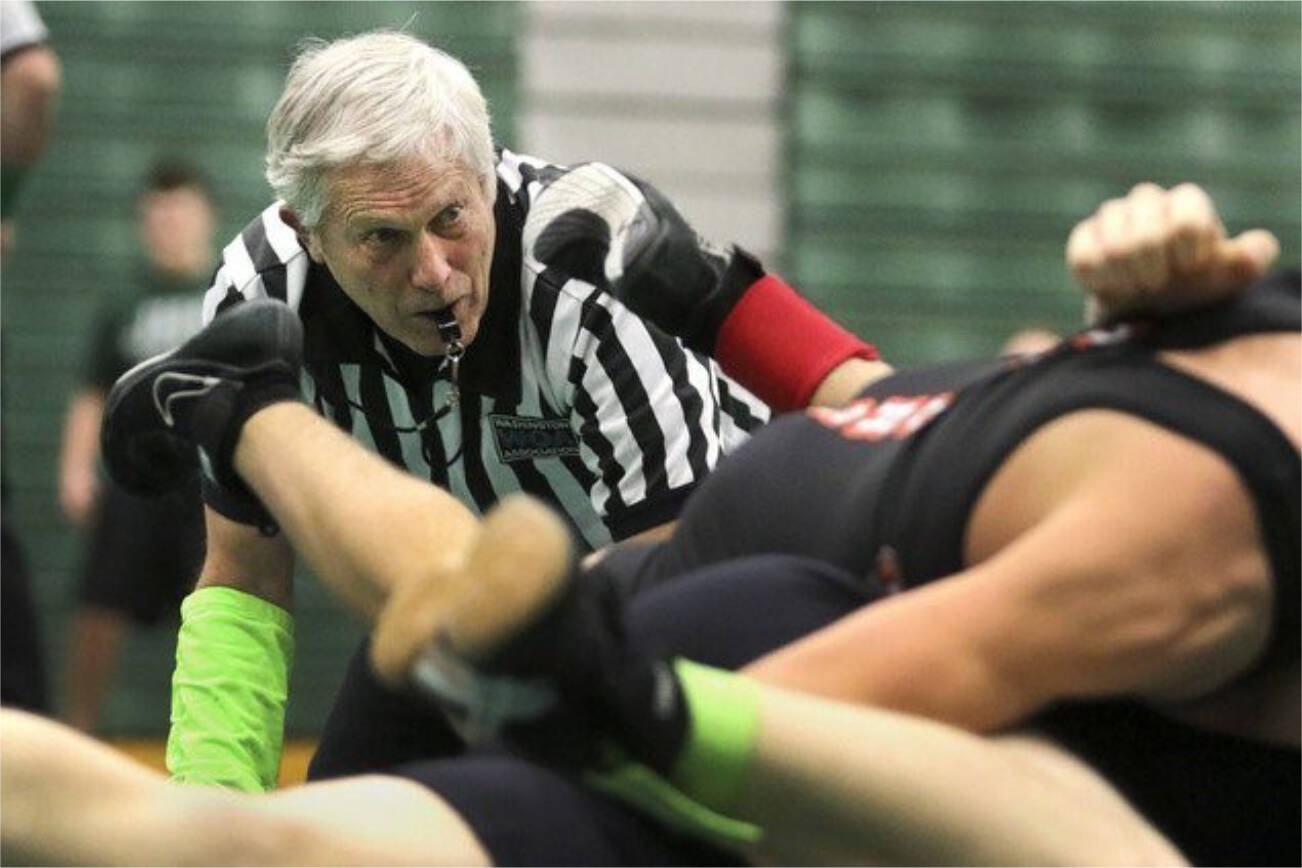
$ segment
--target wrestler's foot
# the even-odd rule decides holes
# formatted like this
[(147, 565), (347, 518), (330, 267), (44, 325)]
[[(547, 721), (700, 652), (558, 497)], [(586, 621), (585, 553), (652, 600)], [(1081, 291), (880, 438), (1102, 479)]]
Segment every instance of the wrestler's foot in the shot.
[(372, 662), (381, 677), (393, 684), (409, 684), (440, 705), (470, 742), (503, 737), (549, 763), (570, 767), (593, 765), (607, 740), (614, 740), (639, 759), (662, 769), (676, 756), (686, 731), (686, 712), (678, 683), (669, 666), (634, 647), (625, 634), (622, 605), (610, 583), (590, 580), (577, 571), (568, 529), (549, 508), (524, 495), (504, 499), (486, 518), (480, 535), (463, 569), (426, 577), (399, 587), (382, 612), (372, 642)]
[(297, 315), (285, 305), (269, 298), (245, 302), (222, 314), (180, 347), (140, 363), (121, 377), (109, 393), (101, 429), (101, 450), (109, 475), (126, 489), (142, 495), (157, 495), (179, 485), (193, 470), (196, 445), (204, 475), (234, 501), (250, 510), (249, 523), (262, 524), (265, 510), (234, 472), (231, 463), (240, 428), (250, 414), (273, 402), (300, 399), (299, 375), (302, 359), (302, 330)]

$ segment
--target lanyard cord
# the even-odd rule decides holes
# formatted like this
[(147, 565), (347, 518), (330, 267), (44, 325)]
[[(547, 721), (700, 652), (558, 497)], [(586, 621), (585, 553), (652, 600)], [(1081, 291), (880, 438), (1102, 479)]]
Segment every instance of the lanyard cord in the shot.
[[(400, 433), (420, 433), (422, 437), (422, 455), (428, 463), (433, 464), (425, 435), (439, 421), (460, 405), (459, 368), (465, 352), (459, 325), (448, 308), (437, 312), (439, 333), (446, 346), (445, 356), (436, 373), (447, 370), (451, 393), (444, 405), (432, 409), (422, 420), (413, 425), (397, 425), (377, 418), (366, 407), (350, 398), (344, 390), (335, 395), (333, 385), (323, 388), (326, 383), (318, 381), (317, 386), (331, 403), (344, 404), (361, 412), (372, 426)], [(465, 444), (460, 444), (453, 455), (445, 461), (445, 466), (449, 467), (459, 460)]]

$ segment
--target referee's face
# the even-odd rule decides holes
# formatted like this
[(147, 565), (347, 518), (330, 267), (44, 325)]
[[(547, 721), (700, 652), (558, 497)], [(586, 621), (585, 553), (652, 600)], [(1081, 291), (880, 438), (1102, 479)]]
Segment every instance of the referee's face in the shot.
[(449, 307), (459, 324), (465, 345), (473, 340), (486, 307), (495, 234), (494, 215), (472, 171), (460, 166), (415, 159), (387, 165), (356, 165), (335, 169), (327, 179), (330, 200), (319, 224), (307, 239), (310, 256), (327, 266), (346, 294), (384, 331), (421, 355), (440, 355), (447, 349), (436, 328), (436, 312)]

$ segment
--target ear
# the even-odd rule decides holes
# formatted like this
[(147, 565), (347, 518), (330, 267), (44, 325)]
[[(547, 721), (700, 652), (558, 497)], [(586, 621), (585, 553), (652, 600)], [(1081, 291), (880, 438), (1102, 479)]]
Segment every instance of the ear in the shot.
[(294, 230), (300, 244), (308, 253), (310, 258), (317, 263), (323, 263), (323, 257), (319, 243), (313, 231), (306, 227), (295, 211), (283, 204), (279, 210), (279, 216), (282, 221)]

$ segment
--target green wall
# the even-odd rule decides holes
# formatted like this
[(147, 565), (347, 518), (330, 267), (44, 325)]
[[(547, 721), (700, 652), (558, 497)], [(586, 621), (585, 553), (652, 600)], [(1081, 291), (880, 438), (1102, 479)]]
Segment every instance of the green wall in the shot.
[(977, 3), (790, 3), (787, 268), (809, 294), (881, 346), (890, 360), (904, 364), (996, 352), (1006, 334), (1030, 322), (1068, 330), (1082, 308), (1062, 268), (1062, 248), (1072, 225), (1105, 199), (1123, 194), (1137, 181), (1200, 181), (1213, 195), (1232, 230), (1264, 225), (1281, 236), (1285, 261), (1298, 262), (1300, 168), (1299, 3)]
[[(175, 153), (194, 161), (213, 178), (222, 215), (221, 245), (271, 200), (262, 176), (263, 130), (297, 41), (308, 34), (328, 38), (380, 26), (403, 27), (456, 53), (477, 73), (489, 99), (498, 135), (509, 139), (513, 130), (518, 6), (510, 4), (179, 2), (37, 3), (64, 67), (64, 88), (53, 146), (27, 186), (20, 209), (18, 252), (4, 268), (0, 313), (3, 323), (3, 465), (13, 488), (13, 516), (28, 550), (56, 687), (64, 632), (80, 556), (80, 540), (60, 518), (55, 498), (56, 463), (62, 414), (80, 368), (90, 321), (104, 297), (128, 287), (138, 249), (133, 201), (140, 176), (158, 153)], [(358, 631), (323, 595), (315, 580), (298, 581), (299, 643), (289, 717), (292, 730), (309, 732), (318, 727)], [(132, 638), (122, 668), (122, 689), (114, 695), (105, 719), (107, 732), (165, 730), (174, 631), (165, 628)]]

